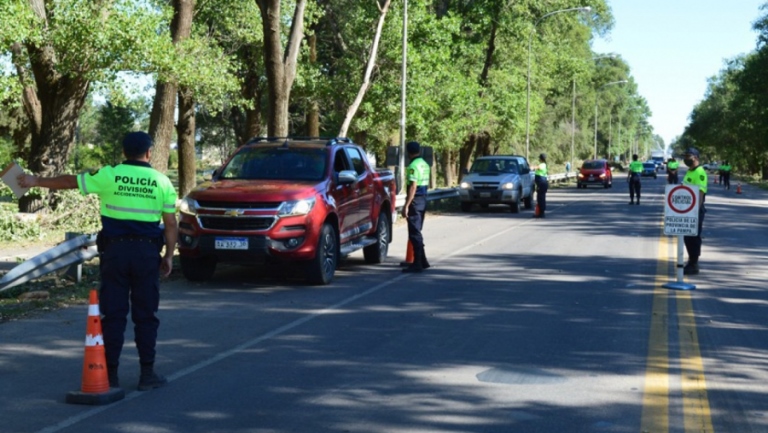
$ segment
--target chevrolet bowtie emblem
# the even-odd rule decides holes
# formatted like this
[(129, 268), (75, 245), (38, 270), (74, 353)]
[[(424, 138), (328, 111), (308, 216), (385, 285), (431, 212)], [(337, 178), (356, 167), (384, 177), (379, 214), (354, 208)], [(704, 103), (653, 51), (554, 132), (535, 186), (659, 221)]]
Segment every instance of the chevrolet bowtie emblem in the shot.
[(226, 216), (237, 217), (235, 216), (243, 215), (244, 213), (244, 211), (240, 209), (230, 209), (226, 211), (225, 210), (224, 215)]

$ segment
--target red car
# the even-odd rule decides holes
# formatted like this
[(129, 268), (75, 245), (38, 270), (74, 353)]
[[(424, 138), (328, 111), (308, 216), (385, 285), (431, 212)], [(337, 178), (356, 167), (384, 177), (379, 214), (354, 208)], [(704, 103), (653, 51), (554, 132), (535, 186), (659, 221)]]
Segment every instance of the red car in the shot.
[(585, 188), (589, 185), (599, 185), (608, 188), (612, 187), (612, 174), (610, 166), (607, 160), (603, 159), (599, 159), (595, 160), (588, 160), (584, 161), (577, 177), (577, 188)]
[(304, 268), (307, 280), (313, 284), (328, 284), (332, 280), (340, 257), (362, 248), (367, 263), (382, 263), (386, 257), (392, 234), (396, 192), (395, 180), (391, 170), (372, 168), (364, 151), (348, 139), (317, 140), (255, 139), (237, 150), (221, 167), (214, 171), (212, 179), (199, 185), (183, 199), (180, 206), (179, 247), (181, 269), (187, 279), (198, 281), (212, 278), (218, 262), (250, 264), (274, 261), (295, 262)]

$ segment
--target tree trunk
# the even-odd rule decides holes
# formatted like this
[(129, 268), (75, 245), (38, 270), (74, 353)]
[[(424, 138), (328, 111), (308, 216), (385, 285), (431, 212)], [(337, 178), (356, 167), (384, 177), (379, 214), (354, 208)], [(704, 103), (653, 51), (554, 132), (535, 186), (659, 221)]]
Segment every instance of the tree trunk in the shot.
[(195, 141), (195, 100), (190, 89), (182, 87), (178, 95), (179, 103), (177, 129), (179, 166), (178, 171), (179, 178), (178, 183), (178, 197), (183, 197), (194, 188), (196, 181), (196, 164)]
[(454, 166), (454, 159), (455, 155), (454, 152), (449, 149), (442, 150), (441, 167), (442, 171), (444, 174), (445, 183), (447, 187), (453, 186), (455, 177)]
[[(31, 142), (30, 151), (27, 157), (27, 168), (33, 172), (42, 176), (50, 176), (61, 174), (64, 170), (74, 142), (77, 122), (88, 93), (90, 82), (83, 77), (63, 76), (56, 71), (57, 62), (53, 47), (38, 47), (30, 43), (23, 47), (19, 44), (14, 44), (12, 48), (13, 59), (23, 91), (23, 104), (25, 113), (30, 122)], [(29, 201), (25, 200), (19, 203), (19, 211), (26, 212), (33, 210), (28, 206)], [(25, 60), (22, 48), (26, 48), (28, 56)], [(25, 69), (28, 61), (32, 70)], [(53, 199), (50, 204), (55, 207), (56, 203)]]
[[(306, 134), (310, 137), (320, 137), (319, 106), (319, 105), (316, 99), (312, 96), (310, 96), (310, 101), (308, 102), (308, 106), (306, 118)], [(314, 66), (317, 61), (317, 49), (316, 45), (317, 41), (317, 37), (314, 31), (308, 39), (310, 55), (310, 61)]]
[[(152, 112), (150, 116), (149, 134), (155, 143), (150, 162), (154, 168), (162, 172), (167, 172), (173, 126), (173, 117), (176, 106), (176, 100), (178, 88), (176, 84), (163, 82), (158, 79)], [(173, 0), (174, 16), (171, 23), (171, 32), (173, 44), (177, 44), (190, 36), (195, 6), (195, 0)], [(183, 155), (179, 154), (180, 160)]]
[(176, 106), (177, 88), (175, 84), (158, 81), (156, 84), (156, 92), (154, 98), (152, 111), (150, 115), (149, 129), (148, 133), (152, 138), (154, 145), (152, 151), (150, 164), (156, 169), (162, 172), (167, 171), (170, 146), (173, 128), (173, 117)]
[(468, 136), (462, 145), (459, 156), (459, 183), (463, 178), (465, 170), (469, 170), (471, 166), (473, 154), (474, 154), (476, 146), (476, 134), (472, 134)]
[(282, 33), (282, 17), (280, 11), (281, 0), (256, 0), (261, 13), (264, 36), (264, 55), (269, 91), (269, 105), (267, 125), (269, 136), (276, 137), (289, 136), (289, 109), (290, 94), (296, 73), (296, 64), (300, 46), (303, 38), (304, 12), (306, 5), (306, 0), (297, 0), (296, 3), (286, 50), (284, 57), (281, 43)]
[[(339, 136), (343, 137), (347, 136), (349, 126), (362, 101), (365, 94), (370, 85), (370, 78), (372, 74), (376, 59), (381, 35), (384, 23), (390, 4), (390, 0), (386, 0), (384, 5), (379, 7), (380, 11), (380, 15), (369, 56), (363, 82), (354, 101), (348, 110), (339, 133)], [(378, 0), (376, 0), (378, 5)]]

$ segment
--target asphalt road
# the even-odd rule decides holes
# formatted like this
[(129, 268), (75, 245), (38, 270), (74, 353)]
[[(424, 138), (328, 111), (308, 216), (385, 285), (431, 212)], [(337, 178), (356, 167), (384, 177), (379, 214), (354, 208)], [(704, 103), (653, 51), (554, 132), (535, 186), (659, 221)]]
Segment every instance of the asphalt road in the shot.
[(137, 393), (138, 363), (129, 328), (120, 375), (127, 394), (125, 400), (106, 406), (80, 406), (63, 403), (67, 392), (79, 390), (86, 314), (83, 306), (52, 312), (39, 317), (0, 325), (0, 432), (268, 433), (541, 432), (728, 432), (768, 432), (768, 318), (765, 212), (768, 194), (748, 187), (741, 196), (710, 184), (700, 275), (686, 280), (696, 285), (695, 291), (669, 291), (660, 287), (673, 279), (676, 243), (662, 234), (664, 179), (643, 178), (643, 204), (629, 207), (626, 182), (618, 174), (613, 189), (554, 188), (549, 193), (546, 220), (532, 220), (530, 210), (511, 215), (505, 207), (426, 217), (425, 236), (432, 269), (417, 275), (401, 274), (398, 265), (405, 251), (405, 226), (398, 225), (386, 265), (365, 266), (360, 253), (347, 258), (331, 286), (307, 287), (290, 269), (224, 268), (209, 283), (167, 282), (162, 287), (157, 369), (171, 380), (165, 388)]

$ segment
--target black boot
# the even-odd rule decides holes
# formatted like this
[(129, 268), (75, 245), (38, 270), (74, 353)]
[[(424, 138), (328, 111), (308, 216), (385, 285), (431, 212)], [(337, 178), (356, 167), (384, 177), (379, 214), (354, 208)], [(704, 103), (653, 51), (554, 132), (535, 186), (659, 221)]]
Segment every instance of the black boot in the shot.
[(114, 365), (107, 365), (108, 380), (110, 388), (120, 388), (119, 382), (118, 373), (118, 366)]
[(154, 372), (153, 364), (141, 364), (141, 371), (139, 383), (138, 388), (139, 391), (146, 391), (161, 387), (167, 383), (167, 379), (165, 377)]
[(688, 262), (684, 267), (684, 275), (694, 275), (699, 274), (700, 269), (699, 268), (698, 262), (698, 258), (694, 259), (689, 257), (689, 261)]
[(418, 248), (414, 247), (414, 259), (413, 263), (406, 267), (402, 269), (402, 273), (418, 273), (423, 271), (423, 266), (422, 262), (424, 258), (423, 248)]
[(421, 264), (423, 269), (427, 269), (431, 267), (426, 257), (425, 252), (422, 251), (421, 258)]

